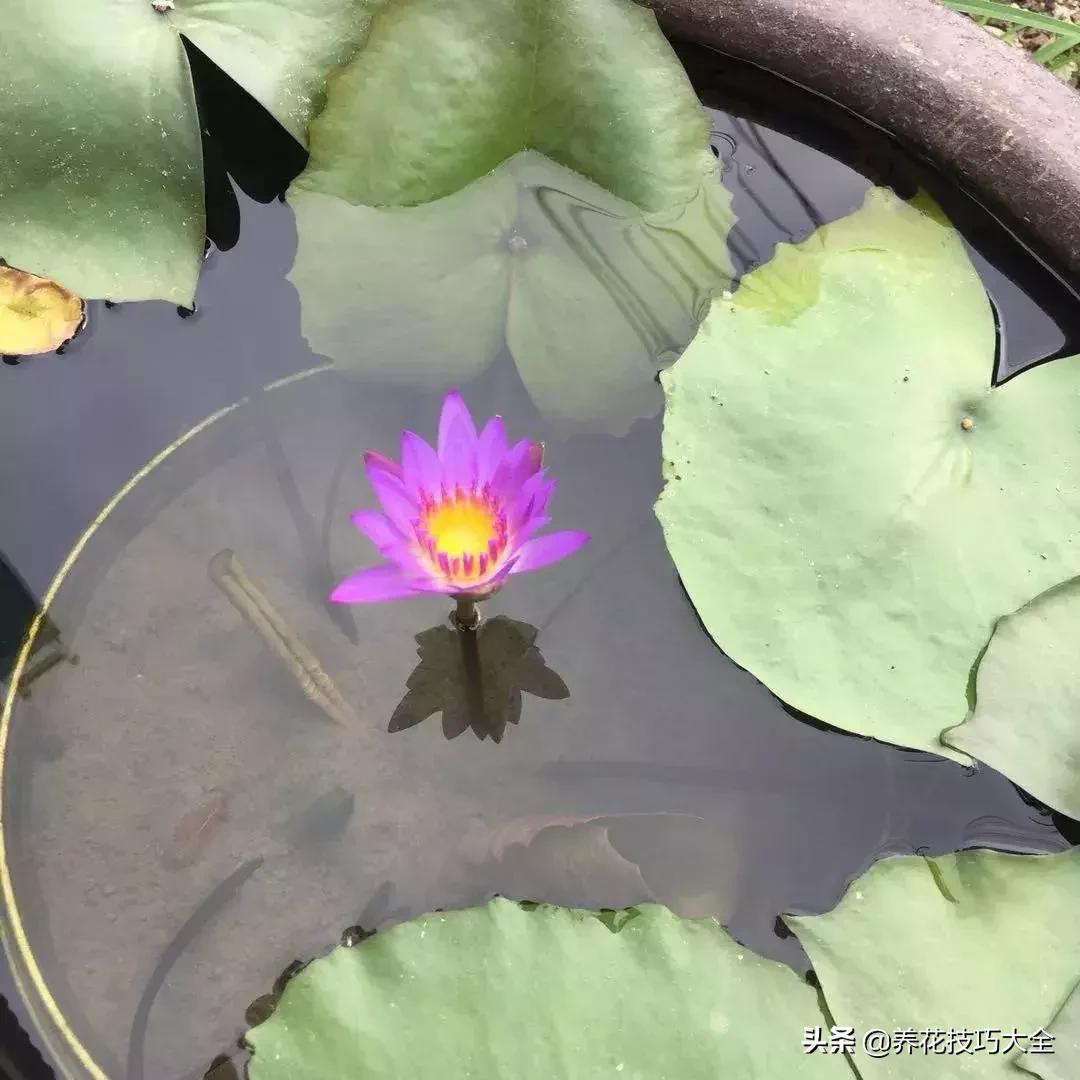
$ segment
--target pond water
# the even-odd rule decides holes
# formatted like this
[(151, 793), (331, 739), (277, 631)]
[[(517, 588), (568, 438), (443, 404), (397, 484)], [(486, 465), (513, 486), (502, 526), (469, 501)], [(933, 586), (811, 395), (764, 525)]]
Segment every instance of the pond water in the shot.
[[(330, 586), (373, 557), (347, 515), (372, 501), (360, 464), (367, 447), (393, 454), (402, 427), (432, 436), (445, 383), (403, 386), (337, 369), (304, 343), (299, 295), (287, 279), (297, 244), (291, 208), (239, 194), (240, 239), (229, 251), (210, 251), (194, 318), (161, 303), (92, 308), (90, 326), (66, 353), (0, 371), (7, 452), (0, 461), (0, 487), (17, 510), (0, 521), (14, 619), (21, 619), (19, 580), (36, 596), (56, 590), (11, 715), (3, 768), (4, 829), (15, 908), (16, 974), (71, 1076), (199, 1078), (215, 1055), (235, 1050), (248, 1007), (292, 961), (324, 952), (347, 926), (379, 927), (429, 910), (479, 903), (494, 893), (598, 908), (656, 899), (687, 915), (714, 914), (748, 947), (805, 968), (798, 943), (775, 932), (777, 914), (829, 909), (851, 879), (884, 853), (943, 852), (978, 845), (1014, 851), (1057, 851), (1078, 840), (1077, 825), (1049, 815), (996, 773), (842, 734), (791, 712), (715, 647), (682, 590), (651, 508), (661, 488), (659, 403), (623, 435), (572, 433), (542, 417), (507, 351), (462, 389), (477, 418), (501, 412), (513, 436), (543, 439), (555, 478), (554, 527), (588, 529), (594, 539), (579, 555), (510, 586), (492, 601), (477, 652), (484, 714), (471, 713), (445, 602), (430, 597), (377, 607), (329, 608)], [(928, 183), (967, 236), (1001, 322), (1000, 377), (1080, 347), (1080, 304), (989, 216), (854, 119), (760, 73), (690, 48), (683, 55), (707, 106), (738, 224), (729, 241), (737, 272), (767, 260), (774, 246), (857, 209), (870, 182)], [(426, 631), (424, 664), (458, 706), (446, 724), (402, 703), (418, 661), (416, 636)], [(254, 158), (231, 167), (268, 199), (281, 182)], [(236, 232), (227, 189), (217, 188), (212, 225), (222, 245)], [(201, 103), (212, 129), (229, 89), (210, 86)], [(56, 1014), (81, 1045), (68, 1046)]]

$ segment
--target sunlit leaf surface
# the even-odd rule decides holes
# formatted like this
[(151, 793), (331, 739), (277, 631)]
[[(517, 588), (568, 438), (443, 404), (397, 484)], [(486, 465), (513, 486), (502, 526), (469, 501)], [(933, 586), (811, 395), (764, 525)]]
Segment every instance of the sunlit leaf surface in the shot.
[(667, 397), (663, 445), (667, 485), (657, 507), (669, 549), (702, 620), (719, 646), (790, 705), (837, 726), (909, 747), (945, 752), (938, 736), (967, 715), (969, 674), (998, 619), (1080, 570), (1080, 358), (1058, 359), (992, 388), (995, 334), (989, 302), (957, 234), (924, 198), (909, 205), (885, 190), (874, 190), (860, 211), (823, 229), (745, 278), (732, 300), (717, 299), (697, 338), (663, 380)]
[(318, 104), (325, 76), (348, 57), (369, 27), (374, 0), (182, 0), (169, 11), (156, 12), (148, 0), (8, 0), (0, 40), (0, 98), (3, 102), (4, 169), (0, 170), (0, 258), (55, 280), (82, 296), (126, 300), (161, 298), (184, 304), (191, 302), (201, 261), (204, 228), (201, 142), (191, 76), (180, 33), (187, 35), (268, 108), (300, 141)]
[[(984, 1034), (982, 1051), (974, 1050), (980, 1031), (1017, 1032), (1027, 1037), (1047, 1027), (1075, 985), (1080, 967), (1080, 926), (1074, 917), (1080, 882), (1080, 848), (1057, 855), (1029, 856), (971, 850), (932, 861), (913, 856), (883, 859), (856, 881), (836, 909), (821, 916), (786, 918), (808, 952), (836, 1025), (853, 1027), (859, 1036), (853, 1059), (863, 1080), (952, 1080), (1017, 1076), (1016, 1061), (1038, 1070), (1042, 1059), (1020, 1053), (1031, 1045), (1025, 1038), (1018, 1045)], [(885, 1033), (940, 1031), (939, 1049), (891, 1052), (879, 1058), (865, 1052), (861, 1040), (871, 1028)], [(1055, 1054), (1046, 1078), (1076, 1074), (1051, 1071), (1062, 1059)], [(961, 1033), (949, 1051), (948, 1031)], [(970, 1044), (962, 1042), (965, 1031), (972, 1034)]]
[(842, 1080), (851, 1075), (842, 1057), (804, 1056), (800, 1047), (802, 1027), (823, 1023), (815, 992), (786, 967), (761, 959), (731, 940), (714, 920), (685, 921), (656, 905), (598, 913), (496, 900), (483, 907), (425, 916), (314, 961), (289, 983), (271, 1018), (246, 1035), (254, 1051), (251, 1080), (322, 1080), (333, 1075), (424, 1080), (474, 1076), (492, 1080), (590, 1080), (602, 1076), (681, 1080), (714, 1080), (719, 1076), (766, 1080), (789, 1076)]
[(1009, 775), (1011, 779), (1054, 808), (1080, 821), (1080, 580), (1075, 579), (1045, 593), (998, 623), (976, 671), (975, 708), (965, 723), (945, 733), (945, 741)]

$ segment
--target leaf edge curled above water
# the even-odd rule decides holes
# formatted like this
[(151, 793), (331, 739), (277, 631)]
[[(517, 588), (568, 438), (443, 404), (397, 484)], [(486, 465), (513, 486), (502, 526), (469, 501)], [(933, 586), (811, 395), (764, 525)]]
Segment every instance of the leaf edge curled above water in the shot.
[[(644, 905), (618, 914), (494, 900), (482, 907), (428, 915), (377, 934), (353, 948), (337, 948), (293, 978), (272, 1017), (246, 1034), (253, 1053), (249, 1068), (252, 1080), (312, 1080), (332, 1075), (374, 1075), (424, 1080), (473, 1074), (491, 1080), (545, 1080), (554, 1075), (580, 1080), (601, 1075), (678, 1075), (681, 1080), (711, 1080), (728, 1069), (745, 1080), (769, 1080), (796, 1073), (807, 1080), (841, 1080), (850, 1073), (842, 1057), (805, 1059), (796, 1032), (823, 1021), (815, 992), (786, 967), (751, 954), (729, 938), (714, 920), (681, 920), (660, 906)], [(792, 1039), (765, 1038), (779, 1013), (785, 1013)], [(749, 1031), (765, 1025), (757, 1043)]]
[[(720, 648), (791, 706), (845, 730), (967, 761), (939, 737), (966, 716), (968, 677), (998, 618), (1080, 568), (1080, 498), (1067, 498), (1080, 470), (1080, 453), (1070, 481), (1066, 445), (1075, 440), (1072, 401), (1080, 402), (1080, 358), (1056, 359), (991, 389), (995, 329), (985, 291), (954, 230), (924, 195), (910, 205), (884, 189), (872, 189), (860, 211), (824, 227), (745, 278), (732, 299), (716, 299), (697, 337), (662, 379), (666, 400), (663, 440), (665, 487), (655, 507), (669, 551), (702, 621)], [(998, 510), (1010, 507), (1007, 528)]]
[(324, 104), (326, 83), (364, 44), (375, 16), (390, 0), (281, 0), (256, 5), (260, 16), (231, 17), (243, 11), (245, 4), (215, 0), (181, 0), (165, 14), (168, 21), (269, 112), (303, 147), (308, 143), (308, 125)]
[[(1045, 1026), (1075, 985), (1080, 962), (1080, 927), (1074, 918), (1076, 893), (1080, 886), (1080, 848), (1052, 855), (1028, 855), (972, 850), (931, 860), (916, 856), (895, 856), (880, 860), (850, 886), (838, 906), (823, 914), (783, 917), (809, 955), (836, 1024), (855, 1028), (858, 1040), (870, 1029), (927, 1031), (1018, 1030), (1027, 1036)], [(981, 1054), (892, 1053), (880, 1059), (867, 1054), (857, 1043), (853, 1062), (863, 1080), (954, 1080), (1016, 1076), (1017, 1053)]]
[(688, 201), (716, 165), (708, 148), (708, 121), (687, 76), (651, 11), (631, 0), (551, 0), (541, 6), (529, 0), (387, 0), (374, 15), (363, 44), (329, 83), (325, 107), (310, 125), (311, 161), (296, 182), (299, 188), (335, 195), (357, 206), (415, 206), (449, 196), (485, 176), (521, 151), (537, 150), (648, 213)]
[[(348, 13), (332, 21), (311, 15), (312, 0), (289, 0), (268, 4), (246, 0), (185, 0), (168, 11), (156, 12), (147, 0), (14, 0), (17, 10), (6, 12), (0, 81), (5, 106), (6, 169), (0, 175), (0, 255), (11, 264), (56, 281), (80, 296), (118, 301), (166, 300), (186, 307), (192, 304), (202, 263), (204, 236), (204, 182), (199, 115), (182, 33), (218, 62), (302, 143), (308, 120), (319, 105), (325, 77), (349, 56), (367, 31), (367, 19), (353, 17), (380, 0), (351, 0)], [(324, 14), (341, 10), (332, 0), (316, 0)], [(41, 108), (41, 86), (49, 86), (48, 109)]]
[(1036, 1057), (1031, 1055), (1017, 1062), (1021, 1069), (1038, 1077), (1042, 1080), (1074, 1080), (1080, 1073), (1080, 984), (1079, 982), (1046, 1029), (1053, 1038), (1053, 1055)]
[(1076, 644), (1080, 639), (1080, 576), (1050, 588), (1021, 608), (999, 620), (975, 671), (975, 706), (965, 721), (943, 733), (944, 742), (1000, 771), (1047, 805), (1080, 821), (1080, 690)]

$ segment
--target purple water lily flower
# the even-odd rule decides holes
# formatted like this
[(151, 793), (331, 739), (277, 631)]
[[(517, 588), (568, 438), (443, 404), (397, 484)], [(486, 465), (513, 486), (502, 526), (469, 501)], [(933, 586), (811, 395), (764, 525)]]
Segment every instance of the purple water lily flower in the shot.
[(590, 540), (587, 532), (561, 531), (534, 538), (534, 533), (549, 521), (546, 508), (556, 485), (542, 466), (543, 444), (524, 439), (509, 448), (501, 416), (493, 416), (478, 435), (462, 395), (452, 390), (444, 400), (440, 416), (437, 451), (411, 430), (401, 433), (401, 465), (371, 450), (365, 456), (366, 473), (383, 511), (359, 509), (352, 516), (353, 523), (373, 542), (385, 562), (350, 576), (333, 590), (330, 600), (341, 603), (379, 602), (424, 593), (446, 594), (465, 601), (490, 597), (510, 575), (537, 569), (569, 555)]

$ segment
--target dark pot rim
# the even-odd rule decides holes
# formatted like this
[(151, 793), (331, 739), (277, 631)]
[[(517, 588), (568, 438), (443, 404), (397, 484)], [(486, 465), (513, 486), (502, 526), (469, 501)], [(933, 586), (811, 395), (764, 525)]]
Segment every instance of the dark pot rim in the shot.
[(669, 35), (699, 43), (763, 67), (850, 110), (898, 137), (909, 149), (943, 167), (995, 215), (1075, 281), (1080, 279), (1080, 94), (1034, 63), (1025, 53), (1004, 44), (970, 20), (929, 0), (646, 0)]

